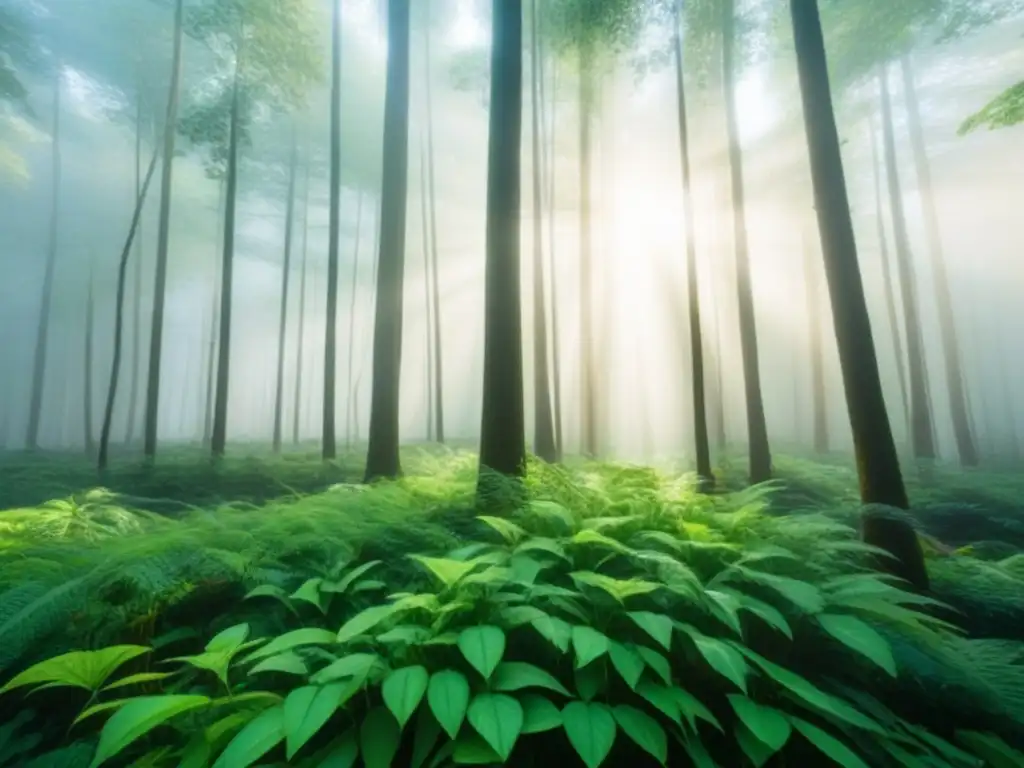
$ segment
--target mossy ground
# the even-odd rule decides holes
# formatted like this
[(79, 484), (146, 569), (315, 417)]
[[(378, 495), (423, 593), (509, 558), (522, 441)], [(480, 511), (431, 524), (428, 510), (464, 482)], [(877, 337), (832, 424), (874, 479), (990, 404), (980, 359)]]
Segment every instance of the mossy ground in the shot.
[[(440, 556), (481, 538), (476, 515), (489, 512), (475, 501), (476, 459), (471, 453), (422, 448), (404, 450), (405, 479), (368, 488), (357, 484), (361, 468), (356, 452), (324, 465), (314, 447), (274, 456), (257, 446), (215, 464), (195, 448), (164, 449), (155, 467), (117, 460), (98, 488), (95, 471), (85, 457), (64, 455), (0, 455), (0, 549), (0, 684), (37, 661), (71, 650), (129, 642), (162, 647), (167, 642), (204, 643), (217, 631), (246, 622), (268, 637), (289, 626), (285, 616), (266, 617), (241, 598), (252, 588), (269, 585), (294, 587), (329, 574), (338, 561), (383, 561), (376, 574), (391, 589), (402, 592), (418, 579), (405, 554)], [(1024, 715), (1010, 711), (1024, 702), (1024, 693), (1013, 690), (1024, 678), (1024, 478), (1010, 473), (965, 472), (937, 466), (907, 474), (917, 519), (932, 536), (957, 551), (929, 549), (934, 597), (956, 609), (938, 614), (960, 625), (971, 641), (955, 640), (960, 665), (931, 655), (881, 619), (878, 624), (900, 664), (899, 684), (875, 680), (844, 699), (869, 711), (879, 702), (952, 743), (956, 731), (996, 732), (1009, 743), (1024, 747)], [(706, 585), (738, 558), (776, 544), (812, 565), (810, 571), (769, 573), (766, 578), (798, 578), (820, 591), (827, 579), (858, 572), (857, 560), (813, 563), (849, 536), (829, 521), (856, 526), (856, 479), (845, 456), (776, 458), (777, 480), (768, 488), (744, 489), (741, 461), (725, 462), (719, 471), (719, 493), (703, 499), (677, 476), (643, 467), (577, 462), (562, 470), (534, 465), (528, 487), (531, 499), (558, 504), (580, 521), (611, 526), (623, 543), (653, 530), (690, 544), (680, 561)], [(785, 604), (779, 609), (792, 624), (797, 652), (760, 627), (745, 633), (746, 647), (789, 666), (836, 695), (850, 687), (828, 679), (819, 640)], [(26, 728), (67, 735), (66, 765), (88, 764), (99, 722), (67, 727), (84, 703), (62, 689), (30, 696), (48, 716)], [(751, 760), (750, 733), (724, 725), (734, 749), (717, 737), (706, 737), (716, 754)], [(823, 759), (795, 737), (775, 760)], [(0, 723), (27, 706), (15, 693), (0, 698)], [(620, 743), (607, 764), (642, 760)], [(715, 714), (716, 686), (706, 681), (699, 684)], [(700, 764), (690, 751), (669, 764)], [(65, 765), (48, 752), (38, 765)], [(927, 706), (921, 704), (921, 687), (928, 688)]]

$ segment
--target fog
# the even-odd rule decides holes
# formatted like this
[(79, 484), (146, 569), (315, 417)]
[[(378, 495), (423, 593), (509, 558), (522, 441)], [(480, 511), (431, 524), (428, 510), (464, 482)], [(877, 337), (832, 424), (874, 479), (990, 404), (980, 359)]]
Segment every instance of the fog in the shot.
[[(57, 247), (39, 436), (41, 448), (78, 450), (98, 438), (112, 359), (118, 264), (136, 202), (136, 133), (140, 133), (142, 173), (161, 140), (170, 73), (173, 3), (139, 0), (0, 0), (0, 63), (16, 73), (27, 97), (5, 100), (0, 119), (0, 440), (9, 449), (25, 448), (54, 194), (54, 82), (60, 87)], [(682, 186), (674, 69), (658, 57), (668, 33), (653, 23), (623, 50), (601, 54), (593, 132), (592, 183), (598, 431), (602, 454), (650, 462), (692, 451)], [(1024, 422), (1024, 362), (1017, 329), (1024, 328), (1020, 222), (1024, 164), (1022, 126), (957, 135), (962, 122), (1019, 79), (1024, 67), (1024, 17), (1012, 14), (941, 45), (922, 33), (911, 57), (974, 434), (987, 460), (1010, 463)], [(476, 440), (481, 424), (488, 115), (489, 5), (468, 0), (430, 0), (415, 0), (413, 25), (401, 397), (402, 441), (429, 438), (430, 335), (421, 174), (426, 132), (426, 28), (430, 28), (434, 174), (445, 433), (450, 440)], [(284, 432), (313, 442), (321, 437), (329, 207), (330, 5), (316, 2), (317, 34), (303, 43), (316, 51), (322, 74), (298, 111), (255, 110), (239, 164), (227, 432), (229, 452), (246, 442), (269, 442), (273, 423), (292, 123), (299, 156), (284, 363)], [(765, 412), (772, 444), (810, 443), (812, 431), (811, 326), (823, 330), (830, 449), (847, 449), (850, 431), (823, 273), (818, 277), (818, 314), (808, 309), (804, 261), (821, 266), (793, 42), (776, 29), (786, 3), (743, 0), (751, 27), (736, 90), (750, 256)], [(337, 352), (339, 438), (358, 441), (367, 434), (387, 43), (378, 2), (342, 0), (342, 179)], [(208, 151), (179, 134), (174, 164), (158, 431), (161, 444), (207, 438), (222, 240), (221, 181), (207, 174)], [(684, 63), (689, 99), (695, 230), (711, 387), (720, 391), (728, 441), (743, 444), (746, 428), (737, 310), (732, 208), (720, 80)], [(579, 107), (576, 59), (552, 49), (544, 73), (544, 157), (553, 156), (553, 178), (544, 178), (543, 246), (558, 290), (544, 313), (557, 312), (562, 414), (567, 451), (580, 444)], [(890, 419), (899, 446), (910, 443), (897, 357), (886, 306), (872, 136), (881, 144), (878, 80), (868, 73), (833, 86), (858, 250)], [(923, 336), (928, 386), (940, 459), (956, 460), (929, 239), (899, 64), (889, 66), (896, 154)], [(160, 197), (158, 164), (128, 268), (124, 354), (113, 425), (113, 443), (141, 444)], [(528, 441), (533, 423), (531, 57), (524, 56), (522, 237), (524, 358)], [(216, 50), (186, 34), (181, 120), (222, 86), (225, 73)], [(882, 168), (881, 225), (890, 259), (894, 252), (891, 205)], [(90, 290), (94, 307), (92, 369), (85, 358)], [(684, 29), (684, 61), (697, 60), (696, 30)], [(301, 270), (305, 262), (307, 291), (300, 324)], [(141, 294), (134, 290), (136, 264), (141, 264)], [(555, 219), (546, 215), (553, 187)]]

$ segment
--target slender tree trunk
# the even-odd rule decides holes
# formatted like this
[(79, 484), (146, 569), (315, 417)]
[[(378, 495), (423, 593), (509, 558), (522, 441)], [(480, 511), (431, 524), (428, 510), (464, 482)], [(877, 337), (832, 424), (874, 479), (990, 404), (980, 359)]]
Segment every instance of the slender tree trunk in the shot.
[(84, 375), (83, 398), (83, 421), (86, 453), (89, 457), (93, 457), (95, 449), (93, 416), (94, 398), (93, 380), (94, 360), (94, 319), (95, 315), (94, 294), (94, 265), (90, 264), (89, 282), (87, 288), (87, 293), (84, 334)]
[(594, 270), (592, 260), (591, 213), (591, 138), (594, 89), (593, 56), (587, 44), (582, 43), (579, 54), (579, 205), (580, 313), (579, 366), (580, 388), (580, 436), (581, 452), (585, 457), (596, 458), (598, 451), (596, 427), (597, 413), (595, 382), (593, 339), (593, 299), (595, 288)]
[(433, 388), (434, 384), (432, 374), (433, 370), (431, 292), (430, 269), (431, 262), (430, 239), (430, 223), (428, 217), (427, 199), (428, 195), (426, 148), (421, 140), (420, 153), (420, 190), (422, 242), (422, 249), (424, 261), (424, 319), (425, 338), (426, 420), (426, 441), (433, 441), (434, 431), (434, 416), (433, 409), (434, 397)]
[(356, 226), (351, 279), (351, 295), (349, 313), (348, 359), (346, 397), (346, 448), (351, 449), (353, 437), (352, 424), (354, 406), (353, 385), (353, 379), (355, 335), (356, 301), (358, 293), (359, 252), (361, 242), (362, 226), (363, 194), (360, 190), (357, 201)]
[(373, 343), (373, 359), (369, 438), (365, 478), (367, 483), (379, 478), (394, 478), (401, 474), (399, 450), (400, 392), (407, 200), (408, 162), (410, 31), (410, 0), (388, 0), (388, 33), (389, 53), (387, 70), (384, 121), (379, 260)]
[[(240, 49), (236, 56), (233, 91), (231, 108), (227, 168), (222, 261), (217, 375), (211, 443), (211, 453), (216, 459), (224, 455), (226, 444), (229, 390), (233, 290), (233, 270), (237, 193), (241, 87), (239, 77), (242, 53)], [(238, 39), (244, 39), (244, 33)]]
[(439, 275), (439, 255), (436, 204), (435, 163), (432, 78), (431, 71), (431, 30), (428, 22), (425, 35), (425, 90), (427, 113), (427, 170), (429, 193), (429, 213), (431, 240), (430, 255), (430, 281), (433, 305), (432, 314), (435, 438), (439, 444), (445, 444), (443, 370), (443, 356)]
[[(132, 326), (131, 375), (129, 391), (125, 437), (126, 444), (131, 444), (135, 437), (136, 419), (139, 409), (139, 386), (141, 370), (142, 304), (143, 271), (142, 223), (140, 218), (135, 239), (135, 261), (133, 277), (132, 302)], [(142, 102), (142, 85), (140, 80), (137, 91), (136, 135), (135, 150), (135, 194), (137, 202), (141, 195), (142, 179), (142, 135), (143, 125)]]
[(558, 457), (551, 402), (546, 319), (543, 240), (542, 148), (540, 82), (542, 78), (537, 0), (531, 1), (531, 123), (533, 219), (533, 268), (534, 400), (534, 453), (546, 462), (555, 462)]
[(741, 351), (743, 364), (748, 435), (749, 469), (751, 483), (758, 483), (771, 479), (772, 465), (760, 379), (755, 311), (750, 269), (746, 222), (742, 156), (738, 133), (735, 85), (735, 0), (723, 0), (723, 68), (729, 160), (733, 209), (734, 244), (736, 255), (737, 291)]
[[(550, 277), (551, 339), (551, 381), (556, 462), (562, 460), (564, 447), (563, 436), (563, 419), (561, 378), (561, 352), (559, 328), (559, 296), (555, 254), (557, 213), (556, 188), (557, 149), (556, 144), (557, 90), (557, 62), (553, 58), (551, 77), (551, 113), (547, 139), (547, 159), (545, 171), (547, 181), (549, 230), (548, 257), (548, 273)], [(542, 75), (539, 81), (539, 98), (542, 110), (545, 103), (543, 70), (544, 50), (543, 39), (539, 39), (538, 54)]]
[(924, 344), (921, 331), (914, 273), (904, 211), (896, 154), (891, 101), (888, 83), (887, 67), (883, 63), (878, 74), (881, 93), (884, 152), (893, 222), (897, 266), (902, 294), (908, 360), (912, 450), (916, 459), (934, 459), (936, 455), (932, 416), (927, 387)]
[(309, 200), (310, 196), (311, 152), (307, 145), (304, 190), (302, 254), (301, 265), (300, 290), (298, 312), (298, 326), (295, 381), (293, 433), (292, 438), (293, 444), (298, 445), (300, 441), (302, 392), (304, 353), (307, 269), (308, 263)]
[(678, 127), (683, 194), (684, 222), (686, 233), (686, 262), (688, 301), (688, 318), (692, 376), (692, 404), (694, 415), (694, 439), (697, 475), (702, 489), (709, 490), (714, 482), (711, 466), (705, 383), (705, 369), (696, 247), (694, 205), (692, 191), (686, 97), (683, 70), (683, 55), (680, 28), (682, 3), (678, 2), (676, 10), (673, 45), (677, 93)]
[(61, 97), (63, 74), (63, 65), (59, 65), (55, 74), (53, 98), (52, 135), (51, 160), (52, 164), (51, 191), (51, 207), (49, 227), (49, 239), (37, 328), (26, 440), (26, 448), (32, 452), (38, 448), (45, 382), (47, 352), (49, 341), (49, 327), (54, 284), (54, 278), (58, 248), (59, 218), (59, 205), (61, 181)]
[(491, 60), (491, 89), (488, 146), (483, 402), (478, 493), (482, 497), (491, 490), (491, 471), (510, 476), (521, 476), (526, 468), (524, 396), (523, 386), (520, 266), (520, 158), (522, 111), (522, 3), (518, 0), (494, 0)]
[[(371, 254), (371, 276), (370, 285), (374, 287), (370, 295), (371, 301), (370, 314), (374, 314), (376, 305), (376, 287), (378, 283), (378, 276), (380, 241), (380, 228), (382, 200), (378, 197), (374, 215), (374, 239)], [(359, 396), (362, 379), (362, 371), (356, 376), (353, 388), (354, 431), (357, 443), (360, 435), (359, 428)], [(372, 338), (370, 344), (372, 345)]]
[(281, 296), (274, 415), (273, 437), (272, 444), (274, 453), (280, 453), (282, 441), (283, 421), (285, 349), (288, 307), (288, 296), (290, 283), (296, 180), (298, 161), (298, 146), (297, 131), (293, 121), (292, 129), (285, 227), (285, 238), (281, 288)]
[(927, 156), (913, 70), (909, 56), (903, 56), (900, 61), (906, 103), (909, 130), (919, 184), (926, 235), (931, 254), (939, 321), (939, 326), (943, 349), (945, 374), (955, 438), (961, 465), (970, 467), (979, 464), (978, 452), (970, 423), (960, 349), (946, 262), (943, 252), (937, 208), (929, 161)]
[(183, 0), (177, 0), (175, 7), (173, 49), (170, 88), (170, 98), (164, 135), (163, 162), (157, 248), (154, 279), (154, 292), (151, 322), (144, 430), (144, 456), (151, 461), (155, 458), (158, 438), (159, 397), (161, 369), (170, 227), (170, 210), (173, 187), (172, 176), (182, 68)]
[(806, 304), (809, 336), (808, 350), (811, 362), (811, 382), (813, 417), (813, 447), (815, 452), (819, 454), (827, 453), (829, 449), (829, 437), (825, 375), (824, 345), (822, 335), (823, 310), (820, 300), (820, 285), (818, 277), (819, 265), (815, 263), (815, 255), (811, 243), (805, 240), (803, 249), (804, 253), (804, 278), (806, 293)]
[[(150, 185), (155, 172), (159, 155), (159, 144), (154, 150), (147, 172), (136, 199), (136, 206), (123, 249), (120, 255), (118, 271), (112, 361), (103, 421), (101, 431), (97, 463), (99, 472), (103, 473), (108, 465), (108, 452), (118, 385), (119, 381), (122, 350), (124, 310), (124, 298), (128, 263), (134, 242), (138, 234), (142, 214)], [(171, 130), (169, 122), (165, 130)], [(132, 362), (137, 365), (137, 358)]]
[(222, 178), (219, 184), (218, 202), (216, 212), (217, 247), (214, 260), (210, 294), (209, 337), (205, 370), (206, 382), (202, 439), (203, 447), (209, 448), (212, 438), (212, 432), (215, 394), (217, 338), (219, 330), (220, 314), (221, 269), (219, 264), (224, 233), (224, 215), (226, 199), (226, 182)]
[(332, 47), (331, 84), (329, 226), (328, 265), (324, 352), (324, 379), (322, 425), (322, 458), (327, 461), (336, 458), (336, 418), (337, 316), (340, 226), (341, 164), (341, 2), (334, 2), (332, 6)]
[(892, 259), (889, 251), (884, 222), (883, 205), (877, 136), (872, 122), (868, 124), (871, 137), (872, 162), (876, 205), (875, 212), (879, 242), (888, 323), (890, 328), (903, 410), (904, 424), (909, 427), (911, 414), (905, 370), (906, 358), (904, 354), (896, 307)]

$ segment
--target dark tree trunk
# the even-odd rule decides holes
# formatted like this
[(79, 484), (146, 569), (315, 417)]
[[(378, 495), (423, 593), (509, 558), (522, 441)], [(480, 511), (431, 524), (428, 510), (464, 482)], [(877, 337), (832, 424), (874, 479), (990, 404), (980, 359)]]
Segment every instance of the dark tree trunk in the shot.
[(206, 380), (202, 436), (201, 440), (203, 447), (209, 448), (212, 438), (212, 432), (215, 394), (217, 338), (219, 326), (220, 308), (221, 270), (219, 264), (223, 239), (226, 187), (223, 178), (218, 186), (219, 191), (216, 212), (217, 247), (213, 265), (211, 286), (209, 316), (209, 336), (205, 369)]
[(212, 434), (210, 447), (213, 457), (224, 456), (226, 445), (229, 388), (233, 289), (233, 269), (237, 194), (241, 88), (239, 77), (241, 51), (236, 56), (230, 122), (227, 167), (221, 280), (219, 337), (218, 344), (218, 359)]
[(351, 292), (349, 312), (348, 355), (346, 398), (346, 425), (345, 429), (346, 443), (346, 448), (351, 449), (353, 438), (352, 423), (354, 416), (354, 391), (353, 387), (354, 371), (355, 323), (358, 288), (359, 255), (362, 232), (363, 193), (360, 192), (357, 199), (356, 226), (351, 279)]
[(931, 254), (941, 338), (943, 349), (945, 374), (955, 438), (961, 465), (970, 467), (978, 465), (978, 452), (971, 426), (952, 296), (942, 244), (935, 196), (930, 166), (926, 151), (921, 118), (913, 72), (909, 57), (903, 56), (900, 61), (911, 141), (919, 184), (926, 235)]
[(677, 7), (674, 29), (674, 58), (677, 92), (678, 126), (683, 194), (684, 220), (686, 232), (686, 262), (688, 301), (688, 319), (691, 360), (693, 423), (697, 475), (702, 489), (710, 490), (714, 482), (711, 466), (707, 413), (705, 379), (705, 365), (697, 265), (694, 205), (692, 192), (686, 100), (683, 67), (683, 55), (679, 15), (682, 8), (681, 1)]
[(740, 341), (745, 389), (750, 481), (756, 483), (763, 482), (771, 478), (772, 465), (759, 371), (758, 346), (753, 292), (751, 282), (745, 204), (742, 154), (739, 142), (735, 87), (735, 0), (725, 0), (722, 4), (723, 75), (732, 199)]
[(804, 271), (809, 339), (808, 348), (811, 364), (811, 381), (813, 416), (813, 446), (816, 453), (821, 454), (827, 453), (829, 449), (829, 438), (825, 373), (824, 347), (822, 333), (823, 312), (820, 300), (820, 285), (818, 277), (819, 265), (815, 263), (815, 255), (810, 243), (804, 242)]
[(439, 274), (439, 256), (436, 205), (435, 164), (433, 106), (431, 66), (431, 36), (429, 22), (425, 34), (426, 52), (425, 65), (427, 121), (427, 172), (429, 192), (429, 229), (431, 238), (429, 256), (430, 261), (429, 276), (432, 299), (433, 367), (435, 438), (440, 445), (445, 443), (444, 415), (443, 354), (441, 324)]
[[(142, 214), (150, 185), (155, 172), (159, 155), (159, 147), (155, 147), (146, 175), (137, 195), (135, 209), (123, 249), (120, 255), (118, 271), (115, 310), (115, 319), (111, 368), (100, 439), (97, 463), (99, 472), (103, 473), (108, 465), (108, 452), (120, 372), (124, 318), (124, 297), (126, 285), (127, 267), (133, 244), (138, 234)], [(137, 358), (132, 363), (137, 365)]]
[(38, 448), (45, 384), (46, 362), (49, 339), (49, 327), (54, 284), (54, 278), (58, 248), (60, 187), (61, 183), (61, 98), (63, 69), (59, 64), (54, 79), (52, 129), (52, 149), (51, 206), (49, 228), (49, 239), (38, 321), (33, 363), (33, 372), (26, 439), (26, 448), (32, 452)]
[[(142, 304), (143, 271), (142, 226), (140, 218), (134, 240), (135, 246), (135, 261), (133, 277), (132, 302), (132, 322), (131, 373), (128, 402), (125, 437), (126, 444), (131, 444), (135, 437), (136, 419), (139, 409), (139, 386), (141, 370)], [(135, 153), (135, 193), (137, 202), (141, 195), (142, 181), (142, 134), (143, 126), (142, 103), (142, 86), (140, 81), (136, 96), (137, 100)]]
[(155, 458), (158, 439), (158, 421), (163, 332), (166, 297), (167, 267), (169, 251), (170, 213), (173, 188), (172, 177), (178, 111), (182, 73), (183, 1), (177, 0), (175, 7), (173, 48), (169, 106), (164, 134), (163, 161), (157, 247), (155, 265), (153, 305), (151, 319), (144, 429), (144, 456), (151, 461)]
[(521, 476), (526, 468), (524, 397), (522, 362), (520, 247), (522, 80), (522, 3), (518, 0), (494, 0), (491, 61), (491, 87), (488, 146), (483, 404), (480, 450), (480, 480), (477, 492), (482, 495), (489, 490), (489, 471), (508, 476)]
[(925, 354), (918, 309), (915, 280), (897, 163), (891, 103), (886, 66), (882, 64), (879, 70), (883, 127), (884, 154), (892, 212), (896, 257), (903, 303), (909, 374), (911, 442), (914, 458), (919, 459), (934, 459), (936, 455), (932, 415), (927, 388)]
[(288, 307), (288, 295), (290, 283), (296, 179), (298, 162), (298, 149), (297, 132), (293, 122), (292, 130), (285, 226), (285, 238), (282, 274), (277, 364), (272, 448), (276, 454), (281, 451), (283, 424), (284, 379), (285, 349)]
[(546, 462), (555, 462), (558, 457), (551, 402), (550, 381), (548, 367), (548, 346), (546, 322), (543, 240), (542, 143), (540, 119), (540, 82), (542, 75), (539, 52), (538, 0), (532, 0), (531, 11), (531, 125), (533, 217), (532, 227), (533, 241), (533, 325), (534, 343), (533, 347), (534, 365), (534, 453)]
[(300, 289), (298, 312), (298, 323), (295, 382), (293, 426), (292, 443), (298, 446), (300, 439), (302, 391), (304, 353), (306, 298), (306, 291), (308, 259), (309, 199), (311, 168), (311, 151), (307, 145), (304, 190), (302, 255), (301, 264)]
[(83, 420), (86, 456), (93, 456), (95, 448), (93, 415), (94, 401), (93, 375), (94, 365), (94, 318), (95, 314), (94, 295), (94, 268), (91, 264), (87, 293), (85, 321), (83, 406)]
[[(549, 230), (548, 257), (548, 272), (550, 280), (551, 334), (551, 381), (556, 462), (562, 460), (564, 448), (563, 433), (563, 423), (561, 361), (561, 352), (559, 328), (559, 296), (555, 254), (556, 210), (556, 177), (557, 155), (556, 148), (557, 62), (553, 59), (551, 79), (551, 106), (550, 127), (547, 132), (547, 159), (545, 171), (547, 181)], [(542, 38), (539, 42), (538, 60), (543, 74), (544, 47)], [(544, 92), (544, 79), (542, 75), (539, 84), (540, 99), (542, 110), (545, 103)]]
[(329, 230), (325, 341), (324, 352), (322, 434), (322, 458), (327, 461), (336, 458), (337, 316), (340, 225), (341, 153), (341, 2), (334, 2), (332, 6), (332, 31), (330, 151)]
[(373, 342), (373, 356), (369, 440), (365, 477), (366, 483), (380, 478), (394, 478), (401, 474), (399, 450), (400, 394), (408, 167), (410, 29), (410, 0), (388, 0), (388, 58), (384, 121), (379, 258)]

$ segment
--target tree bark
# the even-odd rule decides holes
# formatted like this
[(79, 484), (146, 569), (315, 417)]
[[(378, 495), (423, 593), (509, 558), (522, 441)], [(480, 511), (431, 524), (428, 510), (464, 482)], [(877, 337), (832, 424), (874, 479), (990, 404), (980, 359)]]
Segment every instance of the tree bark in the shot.
[(346, 424), (345, 428), (346, 448), (351, 449), (353, 440), (352, 424), (355, 407), (353, 383), (354, 377), (354, 361), (356, 302), (358, 291), (359, 252), (361, 243), (362, 227), (363, 192), (359, 191), (357, 202), (355, 241), (353, 249), (353, 261), (351, 277), (351, 293), (349, 313), (348, 355), (346, 401)]
[(85, 321), (83, 409), (83, 420), (86, 456), (93, 457), (95, 448), (93, 415), (94, 399), (93, 378), (94, 356), (94, 318), (95, 314), (94, 295), (94, 266), (90, 264), (89, 282), (87, 288), (87, 293)]
[(921, 331), (915, 281), (896, 156), (891, 100), (888, 83), (887, 67), (883, 64), (879, 69), (878, 79), (880, 84), (883, 128), (883, 145), (894, 231), (896, 258), (902, 296), (908, 360), (911, 440), (913, 454), (916, 459), (934, 459), (936, 455), (932, 415), (927, 388), (924, 345)]
[(144, 429), (144, 455), (149, 462), (155, 459), (158, 439), (158, 423), (163, 331), (166, 297), (167, 267), (169, 251), (170, 217), (173, 188), (172, 179), (176, 132), (182, 72), (183, 0), (177, 0), (175, 7), (174, 32), (169, 105), (164, 135), (163, 161), (157, 249), (155, 264), (153, 305), (152, 309)]
[(431, 69), (431, 30), (428, 22), (425, 37), (426, 56), (425, 61), (425, 88), (427, 115), (427, 172), (429, 192), (429, 230), (431, 234), (429, 278), (433, 304), (432, 309), (434, 400), (435, 439), (441, 444), (445, 443), (443, 380), (443, 354), (441, 324), (441, 310), (439, 279), (439, 257), (436, 203), (433, 96)]
[[(555, 442), (555, 461), (561, 461), (564, 453), (561, 360), (561, 352), (559, 326), (559, 295), (555, 256), (556, 234), (556, 180), (557, 158), (556, 136), (557, 88), (557, 60), (553, 59), (551, 69), (551, 112), (547, 140), (545, 171), (547, 182), (547, 202), (549, 223), (548, 264), (548, 273), (550, 277), (551, 361), (552, 416)], [(544, 90), (544, 79), (542, 75), (539, 82), (539, 96), (542, 110), (545, 103)], [(544, 48), (542, 38), (539, 42), (538, 61), (543, 62)], [(543, 63), (541, 69), (543, 75)]]
[(301, 264), (300, 290), (298, 312), (298, 328), (296, 362), (293, 424), (292, 443), (298, 445), (300, 441), (302, 390), (304, 351), (307, 273), (308, 263), (309, 198), (311, 169), (311, 150), (307, 144), (304, 190), (302, 255)]
[[(133, 282), (132, 309), (132, 325), (131, 374), (128, 403), (125, 436), (125, 444), (131, 444), (135, 436), (136, 420), (139, 409), (139, 386), (141, 370), (142, 300), (143, 273), (142, 264), (142, 224), (140, 218), (135, 239), (135, 260)], [(142, 135), (143, 125), (142, 102), (142, 85), (140, 80), (137, 90), (136, 134), (135, 151), (135, 189), (136, 201), (140, 197), (142, 184)]]
[(522, 84), (522, 4), (520, 0), (494, 0), (491, 60), (491, 85), (488, 146), (483, 399), (478, 494), (482, 497), (490, 490), (491, 472), (513, 477), (524, 475), (526, 467), (524, 398), (522, 358), (520, 259)]
[(584, 42), (580, 44), (579, 59), (579, 223), (580, 231), (579, 250), (580, 334), (579, 343), (580, 355), (579, 366), (580, 388), (580, 434), (581, 452), (585, 457), (594, 458), (598, 452), (596, 423), (597, 409), (595, 386), (593, 324), (593, 303), (595, 283), (592, 253), (591, 212), (591, 165), (592, 161), (591, 142), (594, 89), (593, 56), (588, 44)]
[(735, 86), (735, 0), (724, 0), (722, 4), (723, 54), (723, 69), (729, 161), (733, 207), (733, 228), (736, 263), (737, 294), (741, 349), (745, 390), (750, 482), (755, 484), (771, 479), (772, 465), (759, 371), (758, 346), (753, 292), (751, 282), (745, 204), (742, 153), (739, 141)]
[(221, 275), (219, 266), (220, 250), (223, 242), (226, 189), (225, 180), (221, 179), (218, 185), (218, 199), (216, 213), (217, 248), (213, 265), (212, 288), (210, 296), (209, 337), (205, 370), (206, 376), (205, 403), (203, 420), (202, 447), (209, 448), (212, 438), (212, 432), (215, 394), (217, 338), (219, 330)]
[(410, 65), (410, 0), (388, 0), (388, 57), (384, 120), (379, 258), (373, 342), (373, 363), (369, 437), (365, 481), (399, 476), (401, 472), (399, 449), (400, 429), (400, 389), (407, 201)]
[(284, 253), (282, 273), (278, 347), (272, 448), (274, 453), (280, 453), (282, 442), (284, 386), (284, 363), (288, 306), (288, 295), (290, 283), (295, 193), (298, 159), (298, 150), (297, 131), (293, 121), (291, 133), (291, 148), (289, 164), (289, 177), (286, 208)]
[(430, 228), (427, 205), (428, 192), (426, 148), (421, 140), (420, 155), (420, 188), (422, 244), (424, 263), (424, 325), (425, 333), (424, 346), (425, 350), (426, 408), (426, 441), (433, 441), (434, 431), (434, 417), (433, 410), (434, 396), (432, 334), (431, 290), (430, 271), (431, 267)]
[(815, 262), (813, 250), (809, 242), (804, 242), (804, 276), (809, 337), (808, 351), (811, 363), (811, 381), (813, 416), (813, 450), (820, 455), (829, 451), (829, 438), (825, 376), (824, 346), (822, 335), (822, 309), (820, 299), (820, 284), (818, 278), (818, 266)]

